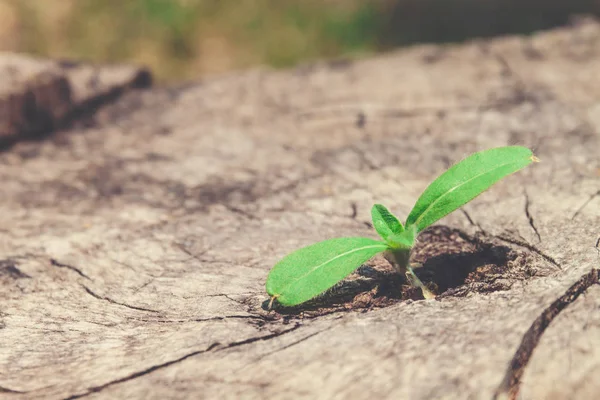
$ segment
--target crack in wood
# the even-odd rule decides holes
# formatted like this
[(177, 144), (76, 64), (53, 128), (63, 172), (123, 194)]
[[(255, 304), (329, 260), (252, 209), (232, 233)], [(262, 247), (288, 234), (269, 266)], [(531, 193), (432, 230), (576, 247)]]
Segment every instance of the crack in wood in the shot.
[(459, 210), (461, 211), (468, 221), (472, 226), (476, 226), (480, 231), (487, 235), (487, 234), (485, 231), (478, 222), (474, 221), (474, 220), (470, 215), (464, 208), (460, 208)]
[[(521, 237), (524, 240), (519, 240), (503, 235), (494, 235), (488, 232), (482, 228), (480, 224), (472, 219), (469, 214), (465, 210), (461, 208), (462, 212), (471, 224), (472, 225), (478, 227), (482, 234), (486, 237), (491, 238), (495, 238), (502, 241), (525, 248), (539, 255), (547, 261), (556, 267), (562, 270), (562, 266), (551, 256), (546, 254), (535, 246), (527, 242)], [(472, 242), (472, 240), (465, 237), (462, 239)], [(527, 210), (528, 207), (526, 202), (526, 214), (528, 213)], [(538, 238), (542, 239), (538, 233)], [(537, 231), (532, 224), (533, 229)]]
[(156, 371), (181, 362), (198, 355), (214, 351), (215, 352), (221, 351), (260, 341), (269, 340), (294, 331), (303, 326), (297, 322), (292, 328), (267, 335), (249, 338), (238, 342), (233, 342), (223, 346), (218, 342), (213, 343), (203, 350), (194, 351), (176, 359), (152, 366), (124, 377), (113, 380), (101, 385), (90, 387), (85, 392), (77, 394), (64, 398), (64, 400), (73, 400), (85, 397), (101, 391), (109, 387), (133, 380)]
[(459, 209), (467, 219), (471, 226), (476, 226), (475, 222), (473, 220), (467, 212), (462, 208)]
[(358, 214), (357, 205), (355, 202), (353, 202), (349, 205), (351, 205), (351, 211), (350, 218), (352, 219), (356, 219)]
[(18, 264), (12, 259), (6, 259), (4, 260), (0, 260), (0, 276), (6, 275), (14, 279), (29, 279), (32, 277), (25, 273), (18, 268)]
[(503, 235), (498, 236), (493, 236), (502, 241), (523, 247), (531, 251), (536, 253), (562, 271), (562, 266), (552, 257), (546, 254), (535, 246), (524, 241), (517, 240)]
[(597, 191), (597, 192), (591, 195), (590, 196), (576, 211), (573, 215), (572, 214), (571, 220), (575, 219), (587, 205), (591, 202), (598, 196), (600, 196), (600, 190)]
[(205, 318), (185, 319), (136, 319), (141, 322), (156, 323), (163, 323), (167, 324), (172, 323), (174, 324), (177, 323), (202, 322), (224, 320), (231, 319), (239, 319), (258, 320), (262, 322), (270, 321), (265, 317), (258, 315), (225, 315), (223, 316), (218, 316)]
[(160, 369), (165, 368), (171, 365), (178, 363), (196, 355), (208, 352), (219, 346), (218, 341), (208, 346), (206, 349), (192, 352), (174, 360), (159, 364), (153, 366), (118, 379), (106, 383), (101, 385), (88, 388), (86, 392), (69, 396), (63, 400), (72, 400), (85, 397), (94, 393), (97, 393), (111, 386), (126, 382), (148, 374)]
[(222, 203), (222, 204), (227, 210), (231, 212), (242, 216), (250, 220), (261, 220), (257, 216), (240, 208), (226, 203)]
[(560, 297), (556, 300), (539, 315), (524, 335), (521, 342), (510, 363), (503, 379), (501, 383), (496, 390), (493, 397), (494, 400), (515, 400), (519, 392), (522, 376), (545, 330), (559, 313), (572, 303), (590, 287), (594, 284), (600, 284), (599, 277), (600, 269), (592, 269), (590, 272), (584, 275), (576, 282)]
[(4, 386), (0, 386), (0, 393), (9, 394), (23, 394), (27, 393), (27, 392), (15, 390)]
[(81, 276), (89, 280), (91, 280), (92, 279), (79, 269), (73, 266), (63, 263), (60, 262), (55, 259), (51, 258), (50, 261), (51, 265), (56, 266), (54, 267), (65, 268), (71, 270), (75, 272)]
[(267, 352), (252, 360), (252, 362), (245, 365), (239, 368), (233, 372), (234, 375), (243, 370), (249, 366), (253, 366), (257, 363), (269, 356), (276, 353), (280, 352), (286, 349), (290, 348), (303, 342), (322, 333), (333, 329), (333, 326), (331, 326), (309, 334), (299, 339), (285, 345), (277, 349)]
[(94, 292), (86, 286), (85, 285), (81, 285), (88, 294), (97, 299), (109, 302), (109, 303), (122, 306), (131, 309), (139, 311), (142, 311), (154, 313), (159, 313), (159, 311), (151, 309), (140, 307), (129, 305), (125, 303), (118, 302), (108, 297), (99, 295)]
[(218, 260), (213, 260), (205, 258), (201, 258), (201, 256), (207, 253), (211, 249), (203, 249), (201, 253), (196, 254), (191, 251), (187, 248), (185, 244), (177, 242), (173, 242), (172, 245), (176, 248), (177, 248), (186, 254), (190, 257), (187, 261), (194, 259), (202, 263), (207, 262), (205, 263), (209, 263), (218, 262)]
[(542, 240), (538, 230), (534, 223), (534, 220), (529, 208), (530, 204), (530, 200), (527, 192), (524, 189), (525, 201), (525, 213), (528, 220), (529, 224), (535, 233), (538, 239), (538, 242), (541, 242)]

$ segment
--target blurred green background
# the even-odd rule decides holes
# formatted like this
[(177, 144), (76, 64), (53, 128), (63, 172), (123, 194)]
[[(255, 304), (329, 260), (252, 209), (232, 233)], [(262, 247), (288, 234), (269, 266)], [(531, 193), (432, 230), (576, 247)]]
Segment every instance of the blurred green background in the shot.
[(454, 42), (471, 38), (513, 33), (528, 33), (567, 23), (571, 14), (600, 13), (600, 0), (57, 0), (0, 0), (0, 50), (17, 51), (58, 58), (72, 58), (103, 62), (129, 62), (148, 65), (160, 81), (180, 81), (258, 65), (284, 67), (321, 58), (358, 57), (420, 42)]

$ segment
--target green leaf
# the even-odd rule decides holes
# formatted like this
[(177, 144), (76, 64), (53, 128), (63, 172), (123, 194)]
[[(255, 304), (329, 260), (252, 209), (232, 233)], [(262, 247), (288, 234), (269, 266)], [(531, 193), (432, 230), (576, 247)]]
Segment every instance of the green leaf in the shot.
[(519, 146), (508, 146), (506, 147), (494, 148), (473, 154), (450, 168), (429, 185), (418, 200), (406, 221), (406, 226), (415, 225), (419, 232), (443, 217), (467, 203), (486, 190), (499, 180), (523, 168), (534, 161), (538, 161), (529, 149)]
[(376, 254), (384, 251), (389, 247), (384, 243), (369, 238), (353, 237), (332, 239), (317, 243), (300, 249), (286, 256), (273, 267), (268, 276), (266, 284), (266, 289), (268, 294), (277, 298), (278, 302), (286, 306), (293, 306), (304, 302), (314, 297), (328, 289), (343, 279)]
[(376, 204), (372, 207), (371, 214), (374, 228), (377, 232), (383, 239), (387, 241), (387, 239), (390, 235), (399, 234), (403, 232), (404, 228), (400, 221), (384, 206), (380, 204)]
[(390, 248), (395, 249), (411, 249), (414, 245), (415, 240), (417, 235), (417, 228), (414, 224), (410, 226), (407, 226), (406, 230), (399, 234), (394, 234), (389, 236), (386, 240)]

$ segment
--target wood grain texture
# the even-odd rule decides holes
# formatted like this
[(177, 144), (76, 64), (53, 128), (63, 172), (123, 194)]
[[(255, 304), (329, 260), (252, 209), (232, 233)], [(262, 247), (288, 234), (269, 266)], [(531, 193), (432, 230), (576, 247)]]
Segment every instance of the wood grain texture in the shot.
[[(286, 71), (251, 71), (182, 86), (129, 92), (92, 114), (76, 116), (80, 122), (42, 142), (18, 143), (0, 155), (0, 397), (12, 399), (138, 398), (357, 399), (489, 399), (519, 392), (522, 399), (594, 399), (600, 388), (594, 373), (599, 369), (600, 289), (592, 280), (576, 298), (564, 295), (600, 265), (596, 242), (600, 234), (600, 76), (600, 25), (588, 20), (573, 26), (528, 37), (513, 37), (444, 46), (421, 46), (358, 62), (321, 63)], [(266, 311), (264, 284), (269, 268), (286, 253), (315, 241), (344, 236), (376, 237), (368, 225), (370, 205), (381, 202), (403, 219), (427, 184), (451, 163), (477, 150), (509, 144), (528, 145), (542, 161), (503, 181), (420, 237), (415, 259), (424, 264), (420, 274), (440, 295), (437, 300), (419, 301), (390, 270), (384, 259), (376, 258), (328, 294), (300, 309)], [(568, 300), (539, 336), (516, 385), (500, 386), (526, 332), (560, 297)], [(71, 99), (89, 96), (85, 89), (71, 88)]]

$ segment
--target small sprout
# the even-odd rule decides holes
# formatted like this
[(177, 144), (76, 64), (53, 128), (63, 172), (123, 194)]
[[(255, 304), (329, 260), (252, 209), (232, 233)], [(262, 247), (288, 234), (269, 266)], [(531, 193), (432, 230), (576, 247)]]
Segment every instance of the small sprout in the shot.
[(507, 146), (474, 153), (451, 167), (431, 183), (422, 194), (409, 214), (404, 225), (383, 205), (375, 204), (371, 212), (374, 228), (384, 241), (379, 241), (368, 238), (354, 237), (331, 239), (308, 246), (289, 254), (276, 264), (269, 273), (266, 284), (267, 293), (271, 296), (269, 309), (275, 299), (284, 306), (294, 306), (307, 301), (322, 293), (342, 280), (375, 255), (381, 253), (389, 260), (400, 273), (404, 273), (409, 283), (421, 290), (425, 298), (435, 297), (420, 280), (412, 270), (418, 266), (409, 262), (410, 254), (419, 233), (431, 225), (475, 198), (501, 179), (539, 160), (529, 149), (519, 146)]
[(418, 233), (416, 225), (410, 225), (405, 231), (399, 234), (395, 234), (388, 237), (386, 241), (391, 249), (409, 249), (413, 247)]
[(404, 227), (400, 221), (384, 206), (376, 203), (372, 208), (371, 213), (374, 228), (383, 239), (387, 241), (390, 236), (399, 235), (404, 232)]

